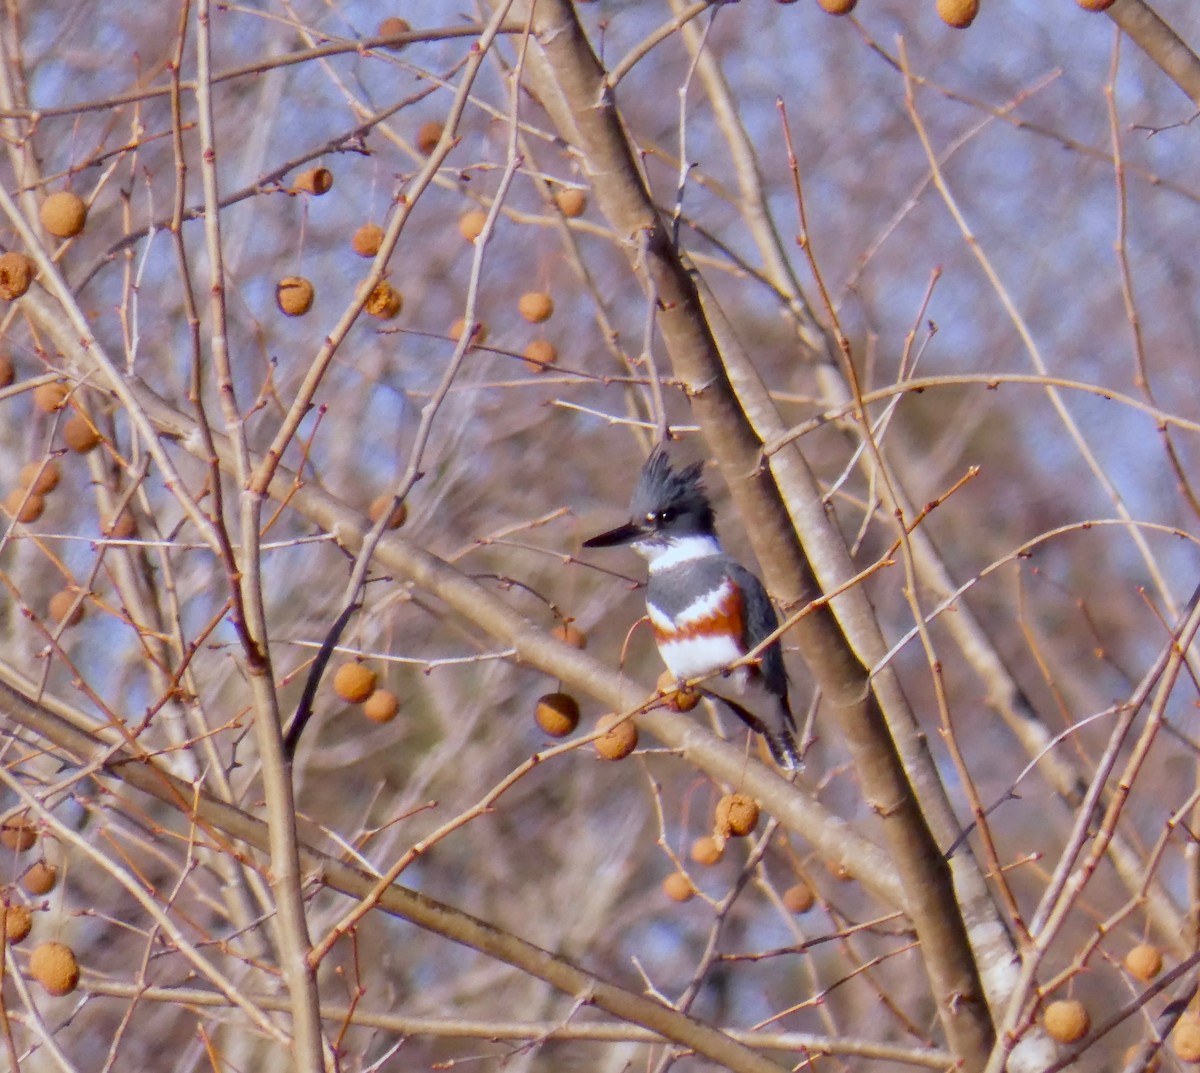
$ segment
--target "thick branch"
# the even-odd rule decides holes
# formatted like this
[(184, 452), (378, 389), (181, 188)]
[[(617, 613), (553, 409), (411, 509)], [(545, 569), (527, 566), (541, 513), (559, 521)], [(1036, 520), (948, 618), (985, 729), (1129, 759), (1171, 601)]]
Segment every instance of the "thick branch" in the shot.
[[(578, 149), (590, 175), (598, 205), (618, 234), (631, 237), (626, 249), (634, 266), (644, 273), (660, 305), (659, 325), (677, 377), (690, 387), (693, 406), (713, 453), (726, 476), (771, 587), (790, 606), (799, 606), (817, 593), (816, 582), (796, 540), (791, 522), (770, 472), (758, 466), (761, 443), (739, 405), (701, 305), (699, 294), (653, 205), (636, 163), (603, 71), (569, 5), (562, 0), (540, 0), (533, 13), (542, 63), (530, 63), (538, 94), (566, 140)], [(868, 673), (826, 607), (797, 624), (796, 637), (847, 742), (868, 800), (884, 821), (896, 871), (902, 882), (949, 1044), (968, 1070), (982, 1068), (992, 1043), (992, 1030), (981, 985), (947, 867), (924, 819), (870, 687)]]

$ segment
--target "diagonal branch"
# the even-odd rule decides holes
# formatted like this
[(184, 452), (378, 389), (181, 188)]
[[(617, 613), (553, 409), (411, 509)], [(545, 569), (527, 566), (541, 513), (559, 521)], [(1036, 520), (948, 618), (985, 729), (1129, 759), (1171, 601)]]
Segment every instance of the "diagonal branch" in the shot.
[[(561, 0), (539, 0), (532, 15), (541, 51), (529, 63), (536, 91), (566, 140), (579, 150), (592, 180), (599, 207), (619, 235), (629, 236), (625, 250), (635, 268), (644, 273), (660, 305), (659, 325), (677, 377), (686, 384), (706, 438), (727, 479), (771, 586), (792, 607), (816, 595), (817, 587), (771, 473), (758, 465), (761, 440), (742, 409), (706, 318), (695, 282), (682, 262), (642, 180), (604, 72), (569, 4)], [(867, 670), (842, 633), (830, 609), (824, 608), (796, 624), (796, 637), (852, 753), (865, 794), (883, 822), (895, 868), (903, 886), (948, 1042), (967, 1070), (984, 1065), (993, 1036), (983, 991), (947, 866), (920, 809), (871, 688)]]

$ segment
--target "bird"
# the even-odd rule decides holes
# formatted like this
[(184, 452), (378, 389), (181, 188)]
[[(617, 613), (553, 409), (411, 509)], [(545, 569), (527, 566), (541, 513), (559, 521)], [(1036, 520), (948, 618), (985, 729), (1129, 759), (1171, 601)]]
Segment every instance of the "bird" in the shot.
[(725, 553), (716, 534), (715, 515), (702, 480), (703, 461), (675, 471), (666, 450), (659, 444), (644, 464), (632, 495), (629, 522), (583, 541), (585, 549), (628, 545), (648, 562), (647, 611), (661, 657), (674, 678), (683, 681), (725, 672), (741, 694), (765, 692), (770, 715), (761, 719), (737, 702), (710, 689), (703, 690), (722, 701), (764, 739), (776, 764), (790, 772), (802, 766), (794, 735), (796, 726), (788, 698), (789, 682), (778, 637), (761, 651), (757, 661), (729, 671), (728, 666), (754, 649), (779, 628), (778, 614), (758, 576)]

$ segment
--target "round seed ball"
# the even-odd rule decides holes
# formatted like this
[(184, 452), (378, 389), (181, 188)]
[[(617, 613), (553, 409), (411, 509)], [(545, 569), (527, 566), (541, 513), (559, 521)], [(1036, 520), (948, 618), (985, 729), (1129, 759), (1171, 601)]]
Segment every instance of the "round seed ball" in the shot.
[(819, 6), (825, 11), (830, 14), (838, 16), (846, 15), (853, 11), (858, 0), (818, 0)]
[(825, 859), (823, 862), (828, 872), (832, 877), (840, 882), (850, 882), (855, 878), (853, 872), (842, 862)]
[(1142, 944), (1132, 948), (1125, 956), (1124, 963), (1125, 969), (1134, 977), (1144, 982), (1150, 981), (1162, 971), (1163, 965), (1163, 959), (1161, 951), (1155, 946), (1148, 944)]
[[(1127, 1048), (1123, 1055), (1122, 1067), (1128, 1067), (1141, 1049), (1141, 1045), (1135, 1044)], [(1146, 1073), (1158, 1073), (1161, 1067), (1161, 1062), (1160, 1051), (1155, 1051), (1152, 1057), (1145, 1067)]]
[(124, 510), (113, 520), (104, 524), (102, 530), (106, 536), (116, 540), (128, 540), (134, 538), (137, 534), (137, 522), (133, 514), (128, 510)]
[(44, 860), (40, 860), (31, 865), (20, 879), (20, 883), (26, 892), (34, 896), (39, 896), (47, 894), (56, 886), (58, 879), (58, 868)]
[(518, 310), (523, 318), (532, 323), (543, 323), (552, 316), (554, 309), (554, 304), (550, 295), (545, 292), (527, 292), (521, 296), (518, 302)]
[(1171, 1034), (1171, 1045), (1174, 1052), (1181, 1061), (1192, 1063), (1200, 1062), (1200, 1019), (1194, 1014), (1186, 1014), (1180, 1018)]
[(49, 617), (56, 622), (61, 622), (67, 628), (77, 625), (83, 619), (85, 612), (84, 603), (80, 602), (78, 606), (74, 606), (78, 594), (69, 590), (64, 589), (54, 594), (49, 601)]
[(32, 914), (29, 909), (22, 905), (10, 905), (3, 909), (4, 932), (7, 939), (10, 943), (18, 943), (28, 936), (32, 926)]
[[(488, 334), (486, 325), (478, 321), (473, 324), (473, 331), (469, 346), (471, 348), (483, 345), (486, 340)], [(465, 318), (459, 317), (452, 323), (448, 336), (456, 342), (460, 340), (466, 327)]]
[(469, 242), (473, 242), (480, 236), (486, 224), (487, 214), (478, 210), (472, 210), (460, 216), (458, 223), (460, 234)]
[(937, 0), (937, 11), (940, 18), (948, 25), (955, 28), (968, 28), (979, 13), (979, 0)]
[(65, 405), (70, 392), (69, 385), (60, 381), (40, 384), (33, 392), (33, 401), (36, 408), (44, 413), (52, 413), (57, 411)]
[(736, 793), (723, 796), (718, 802), (715, 813), (716, 830), (723, 836), (743, 837), (750, 834), (756, 827), (759, 817), (759, 806), (753, 799), (743, 794)]
[(437, 146), (442, 137), (444, 130), (444, 125), (437, 121), (428, 121), (419, 128), (417, 136), (417, 146), (420, 152), (429, 156)]
[(551, 634), (556, 638), (574, 648), (581, 650), (586, 649), (587, 643), (587, 636), (583, 631), (570, 622), (560, 622), (551, 630)]
[(61, 238), (69, 238), (78, 235), (84, 228), (87, 216), (87, 204), (76, 194), (69, 191), (59, 191), (49, 196), (42, 204), (39, 212), (42, 224), (51, 235)]
[(786, 890), (782, 898), (784, 907), (791, 913), (800, 914), (807, 912), (815, 905), (815, 895), (807, 883), (800, 882), (794, 885)]
[(283, 278), (277, 285), (276, 292), (277, 305), (285, 315), (295, 317), (305, 315), (312, 307), (315, 293), (312, 283), (304, 277), (292, 276)]
[(45, 495), (53, 491), (59, 484), (61, 477), (61, 467), (55, 458), (44, 461), (32, 461), (23, 466), (20, 472), (18, 482), (20, 486), (26, 488), (39, 495)]
[(602, 758), (615, 761), (625, 758), (636, 748), (638, 741), (638, 731), (632, 720), (619, 721), (619, 717), (613, 712), (600, 717), (597, 723), (597, 730), (608, 731), (593, 742), (597, 752)]
[(657, 690), (664, 695), (668, 709), (677, 712), (684, 712), (691, 711), (699, 704), (701, 697), (697, 691), (689, 689), (679, 689), (677, 679), (668, 671), (664, 671), (660, 676), (657, 682)]
[(6, 354), (0, 355), (0, 388), (8, 387), (15, 381), (15, 371), (14, 364), (10, 355)]
[(31, 848), (37, 842), (37, 825), (27, 816), (17, 816), (11, 818), (0, 827), (0, 845), (11, 851), (18, 852), (24, 852)]
[(1076, 1042), (1086, 1034), (1090, 1027), (1090, 1019), (1087, 1011), (1082, 1002), (1073, 999), (1052, 1001), (1045, 1009), (1043, 1015), (1043, 1025), (1048, 1035), (1057, 1042), (1068, 1043)]
[(368, 512), (372, 523), (377, 522), (390, 507), (391, 513), (385, 528), (391, 530), (399, 529), (403, 526), (407, 518), (407, 508), (404, 501), (391, 508), (394, 498), (385, 492), (372, 501)]
[(316, 196), (321, 196), (331, 190), (334, 183), (333, 173), (327, 168), (318, 166), (303, 171), (296, 178), (293, 189), (297, 191), (306, 192)]
[(32, 953), (29, 964), (30, 975), (52, 996), (62, 996), (74, 991), (78, 984), (80, 972), (74, 953), (65, 943), (51, 941), (39, 944)]
[(674, 901), (682, 903), (691, 900), (695, 895), (695, 889), (688, 876), (681, 872), (674, 872), (666, 877), (663, 882), (662, 887), (665, 894)]
[(355, 662), (349, 662), (341, 665), (335, 673), (333, 684), (336, 694), (343, 700), (350, 703), (364, 703), (376, 689), (377, 677), (375, 672), (363, 664)]
[(527, 366), (532, 372), (539, 373), (545, 372), (548, 366), (554, 364), (557, 360), (558, 354), (555, 346), (547, 340), (537, 339), (529, 343), (524, 352)]
[(384, 235), (384, 229), (371, 221), (360, 226), (355, 232), (352, 238), (352, 247), (355, 253), (364, 258), (372, 258), (377, 254), (381, 246)]
[(21, 488), (14, 488), (5, 498), (3, 506), (6, 513), (20, 522), (28, 524), (36, 521), (44, 514), (45, 504), (44, 497)]
[(391, 691), (384, 689), (376, 689), (363, 704), (363, 713), (370, 721), (382, 724), (392, 721), (399, 712), (400, 704), (398, 697)]
[(27, 255), (13, 250), (0, 255), (0, 298), (11, 301), (27, 293), (36, 272), (36, 265)]
[(366, 301), (365, 308), (370, 315), (383, 320), (389, 320), (398, 315), (403, 306), (403, 296), (386, 281), (380, 281), (374, 288)]
[(544, 695), (538, 699), (535, 710), (535, 720), (540, 728), (549, 736), (557, 738), (564, 737), (572, 733), (578, 725), (580, 717), (580, 708), (576, 699), (570, 694), (563, 692), (556, 692)]
[(710, 836), (702, 836), (693, 841), (690, 851), (690, 856), (693, 861), (704, 866), (712, 866), (718, 863), (723, 856), (724, 848), (720, 842)]
[[(408, 21), (402, 18), (392, 16), (382, 20), (377, 29), (377, 37), (391, 37), (406, 33), (412, 29)], [(402, 43), (382, 46), (392, 51), (399, 51), (404, 47)]]
[(1114, 0), (1077, 0), (1078, 5), (1086, 11), (1095, 12), (1101, 12), (1107, 9), (1113, 4)]
[(567, 218), (579, 218), (587, 209), (587, 196), (585, 190), (578, 188), (567, 188), (558, 192), (555, 197), (555, 202), (560, 212)]
[(63, 425), (63, 440), (67, 447), (75, 453), (84, 454), (89, 452), (103, 442), (103, 437), (86, 413), (79, 411), (72, 415)]

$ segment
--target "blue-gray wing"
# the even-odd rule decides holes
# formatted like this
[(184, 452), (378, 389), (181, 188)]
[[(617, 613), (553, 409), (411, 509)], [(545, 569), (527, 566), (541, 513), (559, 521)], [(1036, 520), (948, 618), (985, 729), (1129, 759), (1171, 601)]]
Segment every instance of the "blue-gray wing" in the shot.
[[(752, 649), (778, 628), (779, 622), (774, 606), (760, 581), (751, 571), (731, 559), (727, 565), (729, 575), (744, 593), (743, 614), (743, 640), (748, 649)], [(788, 681), (780, 641), (776, 640), (766, 648), (762, 654), (760, 667), (764, 683), (770, 692), (781, 698), (786, 708), (788, 688)]]

